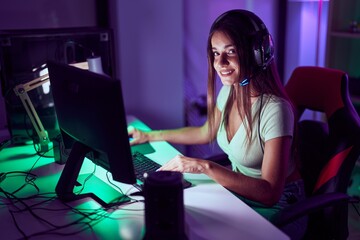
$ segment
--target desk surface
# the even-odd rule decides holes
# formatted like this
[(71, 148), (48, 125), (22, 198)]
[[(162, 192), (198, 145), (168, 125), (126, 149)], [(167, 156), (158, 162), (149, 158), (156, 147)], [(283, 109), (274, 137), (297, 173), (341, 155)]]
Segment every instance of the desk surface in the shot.
[[(32, 173), (38, 175), (33, 185), (31, 182), (15, 194), (19, 197), (35, 196), (39, 192), (38, 197), (27, 199), (10, 201), (3, 198), (5, 194), (1, 193), (0, 212), (1, 237), (8, 239), (19, 239), (23, 236), (35, 236), (34, 239), (53, 239), (66, 237), (73, 239), (142, 239), (144, 232), (144, 203), (140, 201), (122, 206), (110, 211), (105, 211), (96, 202), (89, 198), (73, 202), (66, 205), (57, 199), (54, 190), (63, 166), (56, 163), (50, 158), (40, 158), (34, 154), (32, 145), (4, 149), (0, 154), (0, 172), (27, 171), (33, 167)], [(187, 174), (183, 176), (193, 183), (193, 187), (184, 190), (185, 220), (187, 238), (200, 240), (211, 239), (227, 240), (236, 239), (289, 239), (286, 235), (224, 188), (204, 175)], [(150, 145), (156, 150), (147, 156), (160, 163), (164, 163), (179, 153), (176, 149), (166, 142), (154, 142)], [(25, 184), (25, 174), (14, 173), (7, 176), (5, 180), (0, 183), (0, 187), (7, 192), (11, 192)], [(99, 167), (95, 168), (91, 161), (85, 160), (80, 173), (92, 173), (104, 183), (108, 184), (105, 170)], [(123, 192), (128, 193), (137, 190), (130, 185), (115, 183)], [(139, 120), (129, 119), (130, 124), (143, 129), (149, 128)], [(144, 200), (139, 196), (137, 200)]]

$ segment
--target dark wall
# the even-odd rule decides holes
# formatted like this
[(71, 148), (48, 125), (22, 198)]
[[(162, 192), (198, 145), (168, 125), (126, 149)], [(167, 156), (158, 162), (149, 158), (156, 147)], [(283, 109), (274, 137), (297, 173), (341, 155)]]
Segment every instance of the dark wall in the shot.
[[(5, 30), (22, 30), (39, 29), (62, 28), (98, 27), (106, 27), (108, 24), (108, 17), (107, 10), (108, 0), (63, 0), (59, 1), (47, 0), (38, 0), (34, 1), (22, 0), (0, 0), (0, 31)], [(0, 136), (4, 134), (1, 130), (6, 129), (7, 125), (6, 114), (3, 97), (0, 93)]]
[(59, 1), (47, 0), (38, 0), (34, 1), (22, 0), (0, 0), (0, 30), (9, 29), (22, 29), (45, 28), (83, 27), (86, 26), (97, 26), (98, 24), (97, 10), (98, 0), (63, 0)]

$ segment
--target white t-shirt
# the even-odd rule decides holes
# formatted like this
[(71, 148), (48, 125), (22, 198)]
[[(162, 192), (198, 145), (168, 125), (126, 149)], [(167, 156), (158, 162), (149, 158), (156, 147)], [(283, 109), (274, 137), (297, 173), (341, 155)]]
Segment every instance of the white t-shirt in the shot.
[[(227, 155), (232, 164), (232, 167), (234, 171), (243, 173), (245, 175), (258, 178), (261, 178), (261, 170), (263, 158), (263, 152), (259, 140), (258, 119), (255, 115), (260, 106), (261, 99), (260, 96), (252, 106), (252, 112), (254, 121), (252, 138), (250, 144), (247, 138), (247, 134), (243, 122), (239, 127), (229, 143), (225, 129), (222, 123), (220, 126), (217, 133), (217, 141), (220, 147)], [(270, 139), (283, 136), (293, 136), (294, 122), (294, 114), (291, 105), (284, 99), (274, 96), (268, 101), (269, 95), (263, 95), (263, 103), (260, 121), (260, 135), (263, 143)], [(217, 103), (217, 107), (222, 113), (221, 122), (223, 118), (223, 113), (230, 91), (231, 86), (223, 86), (218, 94)], [(289, 164), (288, 175), (292, 172), (295, 166), (294, 160), (291, 156)]]

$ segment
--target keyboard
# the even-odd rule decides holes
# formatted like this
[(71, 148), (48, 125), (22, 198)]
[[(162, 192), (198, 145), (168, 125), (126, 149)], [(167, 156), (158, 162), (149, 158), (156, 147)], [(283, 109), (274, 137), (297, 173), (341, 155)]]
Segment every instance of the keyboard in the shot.
[[(162, 166), (159, 164), (147, 157), (143, 154), (139, 152), (136, 151), (132, 153), (134, 167), (135, 171), (135, 175), (137, 179), (141, 181), (143, 183), (139, 186), (141, 187), (145, 180), (144, 173), (149, 173), (154, 172)], [(190, 187), (192, 184), (186, 180), (184, 178), (183, 181), (183, 187), (186, 188)]]

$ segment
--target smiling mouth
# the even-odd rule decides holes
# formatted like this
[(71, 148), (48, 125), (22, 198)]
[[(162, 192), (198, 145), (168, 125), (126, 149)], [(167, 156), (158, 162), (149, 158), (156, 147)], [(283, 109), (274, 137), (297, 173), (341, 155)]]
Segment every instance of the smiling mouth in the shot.
[(220, 74), (223, 76), (227, 76), (231, 75), (234, 71), (235, 70), (229, 70), (225, 71), (220, 71)]

